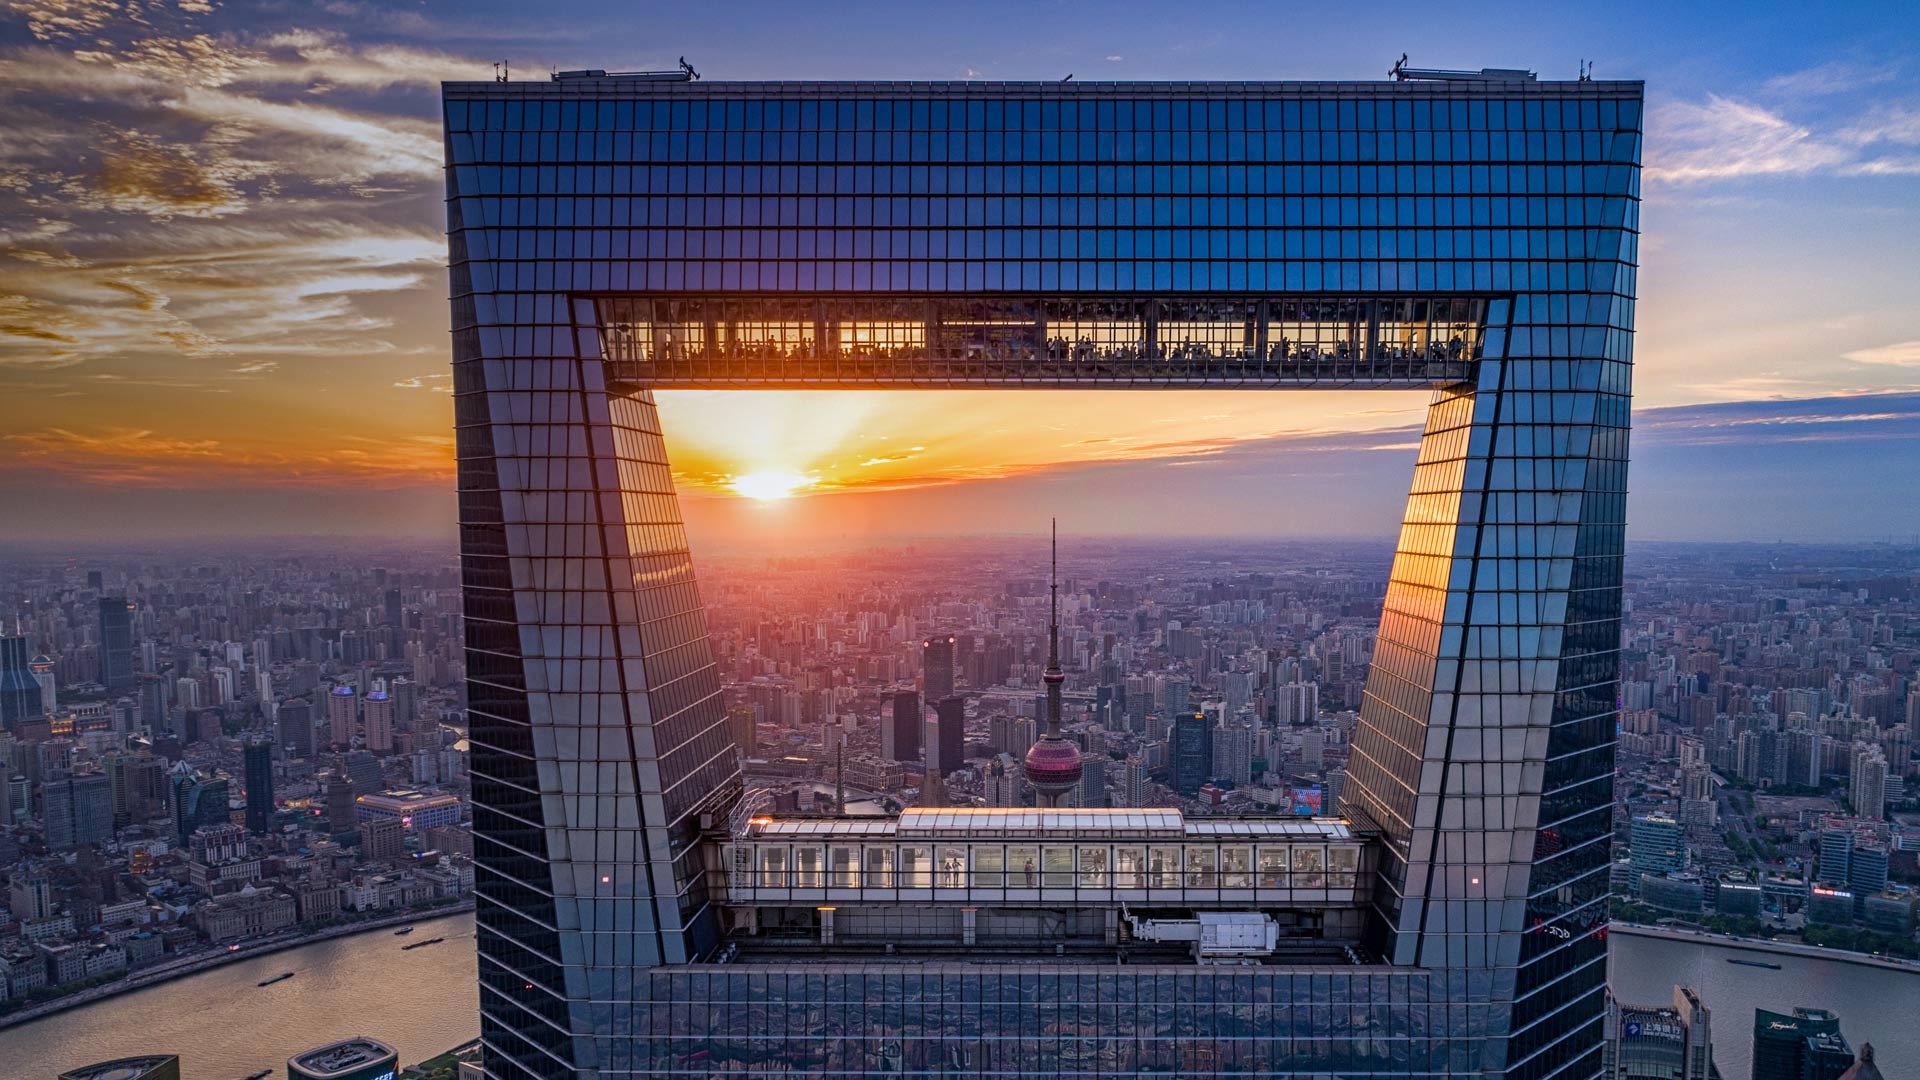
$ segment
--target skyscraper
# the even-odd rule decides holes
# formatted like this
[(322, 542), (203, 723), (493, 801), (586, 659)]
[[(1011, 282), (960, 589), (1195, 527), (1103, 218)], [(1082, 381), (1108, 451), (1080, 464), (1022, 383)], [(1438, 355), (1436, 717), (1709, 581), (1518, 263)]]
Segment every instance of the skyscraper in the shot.
[(965, 697), (952, 696), (940, 701), (936, 705), (933, 720), (933, 734), (928, 740), (928, 752), (927, 762), (929, 771), (937, 770), (943, 778), (964, 766), (965, 746)]
[(351, 745), (357, 724), (358, 700), (354, 688), (346, 685), (332, 687), (327, 696), (327, 725), (329, 744), (337, 749)]
[(312, 758), (315, 751), (315, 731), (311, 705), (304, 699), (291, 699), (280, 704), (275, 719), (280, 742), (290, 757), (298, 759)]
[(201, 779), (187, 762), (183, 761), (176, 764), (168, 779), (176, 843), (184, 845), (195, 829), (210, 825), (224, 825), (229, 823), (229, 784), (225, 778)]
[(1665, 814), (1648, 814), (1632, 818), (1630, 838), (1630, 853), (1636, 888), (1641, 874), (1663, 874), (1675, 872), (1684, 868), (1686, 860), (1686, 848), (1683, 828), (1677, 820)]
[(394, 704), (388, 692), (383, 689), (374, 689), (366, 695), (363, 702), (363, 716), (368, 750), (376, 754), (383, 755), (391, 754), (394, 748)]
[(102, 597), (98, 602), (102, 673), (102, 680), (111, 694), (132, 690), (136, 682), (133, 663), (132, 606), (125, 597)]
[(1752, 1080), (1835, 1080), (1852, 1062), (1853, 1056), (1841, 1032), (1839, 1017), (1828, 1010), (1813, 1008), (1795, 1008), (1790, 1015), (1756, 1008), (1753, 1022), (1752, 1063)]
[(42, 689), (31, 669), (31, 652), (28, 639), (24, 634), (11, 636), (0, 633), (0, 731), (11, 733), (19, 723), (42, 716)]
[[(1642, 87), (1633, 82), (1541, 82), (1525, 71), (1409, 71), (1389, 83), (717, 83), (568, 71), (545, 83), (448, 83), (445, 145), (483, 1029), (487, 1071), (497, 1077), (632, 1076), (789, 1063), (845, 1075), (1256, 1072), (1590, 1078), (1600, 1072), (1605, 1033), (1604, 962)], [(1171, 811), (918, 811), (821, 843), (815, 823), (733, 813), (739, 778), (652, 393), (657, 387), (1383, 387), (1433, 392), (1337, 819), (1231, 821), (1225, 834)], [(1251, 965), (1210, 965), (1227, 926), (1243, 928)], [(1179, 891), (1152, 915), (1121, 915), (1133, 888)], [(778, 908), (782, 933), (810, 935), (804, 955), (752, 931)], [(886, 940), (896, 963), (852, 964), (841, 948)], [(1280, 942), (1276, 912), (1322, 937)], [(1365, 656), (1324, 657), (1333, 684)]]
[(920, 755), (924, 722), (920, 694), (912, 690), (900, 690), (893, 694), (889, 716), (883, 719), (881, 735), (882, 755), (890, 760), (901, 761), (913, 761)]
[(1719, 1074), (1712, 1060), (1711, 1015), (1694, 988), (1675, 986), (1671, 1007), (1611, 1003), (1609, 1022), (1609, 1069), (1606, 1080), (1718, 1080)]
[(273, 764), (273, 746), (270, 740), (261, 735), (248, 739), (243, 749), (245, 794), (245, 825), (250, 832), (261, 834), (268, 830), (274, 811)]
[(924, 640), (922, 646), (923, 684), (922, 689), (924, 700), (930, 702), (938, 702), (952, 695), (955, 687), (954, 658), (956, 639), (951, 635), (935, 635)]
[(1212, 777), (1213, 751), (1213, 728), (1204, 713), (1190, 711), (1177, 717), (1172, 728), (1170, 756), (1173, 789), (1183, 794), (1191, 796)]
[(104, 843), (113, 837), (113, 804), (109, 778), (103, 773), (68, 774), (64, 772), (45, 781), (42, 786), (42, 804), (48, 847), (55, 851), (65, 851), (81, 845)]

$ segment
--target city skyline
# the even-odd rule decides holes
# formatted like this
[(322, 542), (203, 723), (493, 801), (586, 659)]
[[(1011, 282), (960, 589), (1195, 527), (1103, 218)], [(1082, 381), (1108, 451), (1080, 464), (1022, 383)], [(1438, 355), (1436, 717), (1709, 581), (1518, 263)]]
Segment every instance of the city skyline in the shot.
[[(595, 10), (533, 35), (502, 11), (484, 25), (370, 5), (362, 16), (155, 9), (133, 24), (115, 6), (18, 3), (0, 24), (0, 69), (24, 134), (8, 148), (0, 389), (0, 493), (23, 511), (0, 523), (0, 541), (83, 541), (133, 513), (157, 536), (379, 534), (449, 537), (451, 468), (444, 338), (433, 315), (444, 292), (432, 88), (441, 77), (486, 78), (495, 52), (550, 52), (514, 60), (515, 77), (542, 77), (546, 66), (670, 66), (681, 48), (712, 77), (1129, 78), (1371, 77), (1385, 66), (1379, 43), (1322, 19), (1235, 13), (1252, 28), (1308, 44), (1284, 62), (1212, 28), (1162, 44), (1142, 20), (1118, 18), (1095, 30), (1061, 17), (1031, 43), (1000, 42), (965, 24), (941, 25), (937, 48), (905, 55), (875, 46), (919, 32), (876, 13), (817, 25), (774, 14), (731, 24), (684, 12), (671, 48), (606, 47)], [(1780, 8), (1725, 27), (1700, 8), (1661, 8), (1663, 25), (1712, 30), (1715, 49), (1679, 52), (1688, 34), (1623, 36), (1613, 22), (1561, 15), (1549, 35), (1428, 33), (1412, 52), (1424, 64), (1521, 63), (1566, 78), (1586, 52), (1600, 53), (1599, 75), (1649, 76), (1647, 300), (1640, 311), (1637, 455), (1655, 456), (1629, 507), (1636, 535), (1683, 540), (1755, 535), (1808, 540), (1908, 535), (1920, 522), (1896, 501), (1871, 498), (1869, 472), (1840, 466), (1866, 455), (1889, 471), (1913, 465), (1915, 328), (1903, 297), (1914, 293), (1915, 96), (1885, 31), (1911, 13), (1866, 5), (1815, 21)], [(801, 545), (868, 536), (999, 532), (1064, 500), (1100, 508), (1102, 534), (1164, 533), (1170, 498), (1194, 527), (1229, 535), (1390, 536), (1392, 491), (1409, 460), (1421, 394), (1195, 397), (1097, 393), (941, 398), (926, 394), (734, 395), (663, 393), (661, 409), (695, 535), (757, 524)], [(1256, 479), (1265, 498), (1220, 512)], [(807, 495), (764, 506), (735, 492)]]

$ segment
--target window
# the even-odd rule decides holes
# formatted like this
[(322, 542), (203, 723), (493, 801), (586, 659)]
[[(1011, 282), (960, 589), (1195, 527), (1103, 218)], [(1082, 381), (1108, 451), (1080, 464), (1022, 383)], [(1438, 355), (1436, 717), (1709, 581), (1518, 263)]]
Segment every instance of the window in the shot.
[(1334, 847), (1328, 851), (1328, 886), (1336, 888), (1350, 888), (1356, 885), (1359, 849), (1351, 847)]
[(1253, 883), (1252, 868), (1252, 848), (1244, 846), (1229, 846), (1221, 849), (1222, 888), (1251, 888)]
[(1148, 882), (1150, 888), (1178, 888), (1180, 884), (1180, 849), (1176, 847), (1156, 846), (1149, 849)]
[(950, 846), (939, 847), (937, 871), (937, 882), (939, 887), (952, 889), (965, 888), (967, 883), (967, 850), (964, 846)]
[(1290, 868), (1289, 851), (1288, 847), (1263, 845), (1258, 850), (1258, 882), (1260, 888), (1289, 888), (1288, 872)]
[(1300, 846), (1293, 849), (1293, 887), (1298, 888), (1324, 888), (1326, 881), (1324, 870), (1326, 848), (1319, 846)]
[(758, 850), (759, 855), (760, 885), (766, 888), (789, 888), (791, 883), (788, 877), (788, 849), (783, 846), (762, 845)]
[(824, 887), (824, 869), (822, 848), (813, 846), (801, 846), (794, 849), (795, 861), (794, 883), (796, 888), (809, 889), (816, 889)]
[(1026, 846), (1014, 846), (1007, 849), (1007, 874), (1009, 887), (1022, 888), (1036, 888), (1039, 884), (1039, 853), (1037, 848)]
[(987, 845), (977, 845), (973, 848), (974, 874), (974, 882), (976, 886), (986, 888), (1002, 888), (1006, 885), (1005, 860), (1005, 849), (996, 843)]
[(1082, 846), (1079, 850), (1079, 878), (1081, 887), (1103, 889), (1109, 887), (1109, 852), (1105, 846)]
[(890, 845), (867, 845), (864, 852), (865, 868), (865, 882), (868, 887), (891, 888), (894, 884), (894, 850)]
[(1218, 851), (1210, 846), (1188, 846), (1185, 851), (1186, 867), (1186, 888), (1218, 888), (1217, 870), (1218, 864)]
[(1131, 889), (1143, 888), (1146, 884), (1145, 865), (1145, 852), (1143, 848), (1122, 846), (1115, 849), (1114, 856), (1115, 878), (1114, 884), (1116, 888)]
[(1050, 846), (1043, 848), (1044, 870), (1043, 886), (1050, 888), (1071, 888), (1074, 884), (1074, 849), (1069, 846)]
[(899, 870), (901, 886), (907, 888), (929, 888), (932, 882), (931, 851), (927, 846), (909, 846), (901, 847)]
[(859, 888), (861, 884), (859, 857), (859, 849), (847, 846), (834, 846), (829, 849), (829, 866), (832, 885), (837, 888)]

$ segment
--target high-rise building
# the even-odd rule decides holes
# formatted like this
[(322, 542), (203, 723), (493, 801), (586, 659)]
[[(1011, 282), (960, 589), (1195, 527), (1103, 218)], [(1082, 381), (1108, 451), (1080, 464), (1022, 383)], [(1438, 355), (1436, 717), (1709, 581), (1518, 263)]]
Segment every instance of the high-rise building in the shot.
[(347, 773), (353, 783), (356, 794), (369, 794), (381, 791), (387, 786), (384, 771), (378, 758), (367, 750), (350, 750), (344, 757)]
[(1177, 716), (1171, 734), (1170, 758), (1173, 789), (1190, 797), (1212, 778), (1213, 752), (1213, 727), (1204, 713), (1191, 711)]
[(353, 687), (345, 685), (332, 687), (327, 696), (327, 723), (329, 743), (333, 748), (344, 748), (351, 744), (357, 724), (358, 699)]
[(81, 845), (106, 843), (114, 833), (112, 791), (108, 776), (102, 773), (61, 774), (43, 782), (41, 794), (47, 844), (53, 851), (65, 851)]
[(1630, 856), (1635, 883), (1644, 874), (1667, 874), (1684, 869), (1686, 861), (1685, 829), (1677, 819), (1663, 814), (1649, 814), (1632, 818), (1630, 837)]
[(1852, 855), (1855, 847), (1855, 833), (1843, 825), (1830, 825), (1821, 833), (1818, 850), (1817, 871), (1819, 881), (1843, 884), (1850, 880)]
[(136, 682), (133, 660), (132, 606), (125, 597), (101, 597), (98, 602), (102, 679), (108, 691), (115, 694), (132, 690)]
[(927, 766), (930, 771), (937, 769), (943, 779), (965, 765), (965, 698), (953, 696), (937, 702), (932, 719), (931, 732), (927, 738)]
[(1885, 803), (1889, 772), (1887, 759), (1880, 747), (1867, 744), (1856, 744), (1851, 759), (1848, 799), (1855, 815), (1877, 821), (1885, 817)]
[[(1834, 1080), (1852, 1063), (1853, 1055), (1846, 1047), (1838, 1016), (1825, 1009), (1795, 1008), (1790, 1015), (1763, 1009), (1755, 1009), (1751, 1058), (1753, 1080)], [(1844, 1058), (1836, 1061), (1843, 1052)]]
[(296, 759), (307, 759), (313, 757), (316, 749), (315, 730), (311, 705), (301, 697), (280, 703), (275, 718), (280, 743), (289, 757)]
[(43, 691), (31, 668), (32, 656), (28, 638), (24, 635), (0, 635), (0, 731), (11, 733), (19, 723), (42, 716)]
[[(1605, 943), (1642, 96), (1638, 82), (1541, 82), (1523, 71), (1436, 72), (1401, 69), (1394, 83), (723, 83), (568, 72), (538, 83), (450, 83), (444, 88), (452, 319), (485, 1070), (497, 1078), (639, 1075), (793, 1063), (841, 1074), (1286, 1073), (1595, 1077), (1605, 1043)], [(657, 387), (1215, 387), (1372, 386), (1433, 391), (1337, 819), (1187, 823), (1177, 811), (907, 811), (883, 829), (815, 847), (814, 823), (732, 814), (740, 779), (652, 393)], [(1179, 896), (1123, 919), (1119, 892), (1142, 879)], [(1221, 881), (1274, 881), (1264, 911), (1221, 901)], [(1282, 939), (1267, 912), (1297, 910), (1319, 940)], [(1319, 658), (1336, 686), (1366, 657), (1343, 646)], [(863, 875), (827, 900), (833, 846)], [(895, 963), (851, 963), (840, 945), (885, 942)], [(615, 582), (578, 603), (557, 603), (552, 582)], [(1075, 900), (1009, 900), (1046, 882)], [(1429, 1023), (1436, 1010), (1485, 1019), (1485, 1026)], [(1264, 962), (1209, 966), (1225, 946)], [(1311, 900), (1291, 884), (1326, 878)], [(1118, 998), (1080, 992), (1104, 978)]]
[(394, 704), (388, 692), (383, 689), (376, 689), (369, 692), (363, 700), (362, 711), (368, 749), (378, 755), (392, 754), (394, 747)]
[(1010, 754), (1000, 753), (995, 756), (987, 767), (983, 788), (984, 801), (989, 808), (1012, 808), (1022, 805), (1021, 796), (1022, 779), (1020, 762)]
[(243, 749), (245, 796), (245, 823), (248, 831), (258, 834), (265, 833), (271, 825), (275, 807), (273, 777), (273, 746), (271, 741), (262, 735), (248, 740)]
[(356, 795), (354, 785), (346, 770), (344, 763), (337, 761), (334, 768), (328, 776), (325, 788), (325, 809), (329, 834), (337, 836), (353, 832), (357, 827)]
[(205, 826), (225, 825), (229, 823), (229, 784), (225, 778), (201, 779), (187, 762), (181, 761), (175, 765), (169, 778), (170, 806), (177, 844), (184, 845), (195, 829)]
[(920, 694), (912, 690), (895, 691), (892, 699), (890, 713), (883, 719), (881, 734), (881, 756), (894, 761), (911, 761), (916, 759), (921, 751), (924, 722)]
[(925, 702), (938, 702), (952, 696), (955, 686), (954, 662), (956, 640), (953, 635), (935, 635), (924, 640), (922, 644), (922, 691)]
[(1676, 985), (1671, 1006), (1641, 1006), (1610, 1001), (1606, 1080), (1720, 1080), (1712, 1055), (1710, 1012), (1693, 988)]
[(1281, 727), (1310, 725), (1316, 722), (1318, 715), (1318, 685), (1310, 682), (1302, 683), (1295, 682), (1274, 687), (1274, 722)]

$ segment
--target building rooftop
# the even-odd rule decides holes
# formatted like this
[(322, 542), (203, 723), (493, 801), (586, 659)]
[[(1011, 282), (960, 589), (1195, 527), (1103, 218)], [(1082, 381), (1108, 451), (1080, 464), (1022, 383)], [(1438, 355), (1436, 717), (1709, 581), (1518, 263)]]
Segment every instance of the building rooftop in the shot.
[(396, 1057), (396, 1050), (370, 1037), (357, 1036), (352, 1038), (312, 1049), (296, 1055), (289, 1061), (290, 1066), (306, 1076), (319, 1080), (344, 1074), (360, 1067)]

